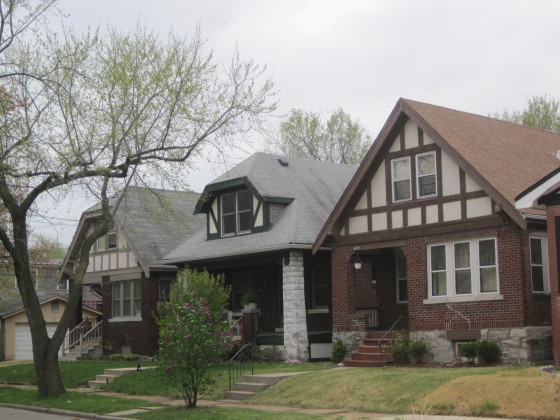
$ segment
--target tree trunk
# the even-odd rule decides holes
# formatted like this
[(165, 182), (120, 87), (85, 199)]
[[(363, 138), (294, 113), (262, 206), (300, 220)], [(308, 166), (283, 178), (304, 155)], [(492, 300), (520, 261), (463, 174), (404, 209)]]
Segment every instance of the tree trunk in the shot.
[(66, 392), (60, 374), (58, 359), (58, 349), (54, 349), (50, 341), (36, 343), (34, 338), (33, 344), (34, 350), (34, 364), (36, 372), (38, 387), (38, 392), (40, 396), (47, 397), (60, 395)]

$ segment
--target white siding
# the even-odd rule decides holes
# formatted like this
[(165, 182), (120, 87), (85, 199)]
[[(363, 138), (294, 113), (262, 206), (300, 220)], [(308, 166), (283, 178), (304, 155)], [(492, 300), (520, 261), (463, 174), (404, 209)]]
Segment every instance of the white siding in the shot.
[(448, 221), (459, 220), (461, 217), (461, 202), (459, 201), (454, 201), (456, 202), (444, 203), (443, 206), (443, 219), (444, 221)]
[(459, 167), (446, 153), (442, 151), (441, 155), (442, 165), (442, 192), (444, 196), (452, 195), (460, 193), (460, 172)]
[(487, 216), (492, 214), (492, 203), (490, 197), (482, 197), (479, 198), (467, 200), (467, 217), (470, 218), (476, 217)]
[(349, 234), (363, 233), (367, 232), (368, 228), (367, 223), (367, 216), (363, 216), (350, 217), (349, 220)]
[(378, 207), (386, 205), (386, 187), (385, 166), (382, 164), (374, 176), (371, 183), (372, 199), (372, 207)]
[(372, 214), (371, 218), (372, 220), (372, 230), (375, 231), (380, 231), (387, 230), (387, 213), (383, 212), (385, 213), (380, 213)]

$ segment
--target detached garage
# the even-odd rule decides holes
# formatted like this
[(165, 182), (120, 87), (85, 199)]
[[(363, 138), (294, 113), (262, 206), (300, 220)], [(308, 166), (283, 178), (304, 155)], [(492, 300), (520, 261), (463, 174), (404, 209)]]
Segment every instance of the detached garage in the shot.
[[(3, 315), (1, 321), (3, 340), (3, 360), (33, 360), (30, 326), (24, 310), (20, 306), (19, 310)], [(58, 296), (52, 297), (41, 302), (41, 306), (44, 318), (47, 323), (47, 332), (49, 336), (53, 335), (67, 303), (66, 299)], [(87, 307), (82, 307), (82, 318), (96, 318), (102, 314)]]

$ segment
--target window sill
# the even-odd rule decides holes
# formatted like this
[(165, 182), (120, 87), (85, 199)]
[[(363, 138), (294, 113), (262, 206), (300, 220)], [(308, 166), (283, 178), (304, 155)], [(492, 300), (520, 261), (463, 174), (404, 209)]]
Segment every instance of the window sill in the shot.
[(127, 317), (117, 317), (109, 319), (110, 324), (111, 323), (116, 322), (138, 322), (142, 321), (142, 317), (140, 316), (131, 316)]
[(533, 292), (532, 293), (532, 299), (535, 300), (550, 300), (551, 295), (549, 294), (551, 293)]
[(330, 310), (327, 308), (321, 308), (317, 309), (312, 309), (308, 310), (308, 314), (319, 314), (330, 313)]
[(503, 295), (496, 293), (489, 294), (472, 296), (471, 296), (435, 297), (429, 298), (423, 300), (423, 304), (436, 304), (447, 303), (470, 302), (486, 301), (499, 300), (503, 300)]

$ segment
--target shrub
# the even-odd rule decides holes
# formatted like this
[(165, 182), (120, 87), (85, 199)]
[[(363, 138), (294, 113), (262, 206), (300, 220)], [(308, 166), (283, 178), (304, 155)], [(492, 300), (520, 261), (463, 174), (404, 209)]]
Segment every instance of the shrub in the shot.
[(474, 364), (478, 356), (478, 363), (485, 365), (497, 363), (500, 359), (502, 353), (501, 349), (497, 343), (491, 341), (483, 340), (481, 341), (475, 341), (463, 344), (461, 347), (461, 356), (467, 358), (470, 363)]
[(408, 348), (409, 352), (409, 356), (413, 363), (419, 363), (423, 362), (428, 352), (427, 345), (421, 340), (409, 340), (409, 344)]
[[(216, 382), (210, 376), (212, 365), (218, 363), (226, 350), (229, 337), (227, 333), (229, 326), (220, 315), (209, 308), (210, 301), (201, 297), (196, 291), (192, 292), (185, 289), (184, 284), (179, 278), (177, 283), (173, 285), (170, 295), (171, 302), (161, 302), (158, 306), (158, 315), (157, 322), (160, 329), (159, 348), (159, 374), (164, 381), (178, 389), (182, 396), (188, 408), (195, 408), (199, 394)], [(189, 272), (189, 282), (193, 275)]]
[(479, 363), (486, 365), (491, 364), (497, 363), (500, 359), (502, 353), (501, 349), (497, 343), (495, 342), (483, 340), (479, 342), (478, 354), (479, 358)]
[(404, 334), (394, 334), (392, 342), (391, 351), (393, 359), (397, 364), (402, 364), (419, 363), (423, 362), (428, 352), (427, 344), (421, 340), (413, 340)]
[(124, 354), (116, 353), (117, 354), (112, 354), (107, 357), (111, 360), (130, 361), (136, 361), (140, 359), (140, 355), (132, 353), (128, 354)]
[(331, 358), (332, 362), (337, 364), (343, 361), (346, 354), (346, 349), (341, 339), (337, 339), (335, 343), (334, 342), (332, 352), (332, 356)]
[(410, 362), (409, 353), (409, 346), (410, 340), (408, 336), (404, 334), (394, 334), (391, 347), (391, 351), (394, 362), (398, 364), (407, 364)]
[(478, 355), (478, 341), (471, 341), (473, 342), (468, 342), (461, 345), (460, 350), (460, 356), (463, 357), (467, 358), (468, 362), (472, 364), (474, 364)]
[(260, 360), (264, 362), (277, 362), (283, 360), (283, 354), (281, 350), (275, 345), (270, 346), (261, 348), (260, 355)]

